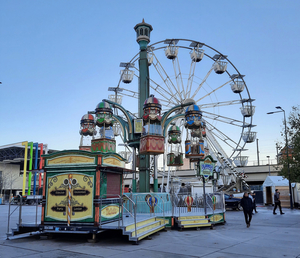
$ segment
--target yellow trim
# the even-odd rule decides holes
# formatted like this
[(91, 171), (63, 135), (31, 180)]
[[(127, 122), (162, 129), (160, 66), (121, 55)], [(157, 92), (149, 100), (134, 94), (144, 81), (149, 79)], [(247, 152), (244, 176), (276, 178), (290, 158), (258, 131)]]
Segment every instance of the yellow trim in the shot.
[(56, 165), (61, 164), (59, 165), (68, 164), (78, 164), (95, 163), (95, 158), (85, 157), (87, 156), (71, 155), (63, 155), (65, 156), (61, 156), (50, 159), (48, 159), (47, 165)]
[(164, 224), (168, 224), (169, 222), (169, 220), (161, 218), (156, 218), (156, 220), (158, 220), (164, 223)]
[[(162, 224), (161, 223), (160, 221), (156, 221), (154, 224), (141, 228), (137, 230), (137, 235), (138, 235), (143, 232), (150, 230)], [(133, 237), (137, 236), (135, 235), (135, 231), (132, 232), (132, 237)]]
[(119, 157), (105, 157), (107, 158), (103, 158), (103, 165), (112, 165), (120, 167), (124, 167), (124, 164), (123, 164)]
[(211, 226), (211, 223), (207, 223), (209, 224), (197, 224), (191, 225), (181, 226), (184, 228), (199, 227), (206, 227)]
[(178, 220), (195, 219), (206, 219), (205, 216), (185, 216), (181, 217), (178, 217)]
[(151, 232), (149, 232), (149, 233), (142, 236), (137, 239), (140, 240), (146, 237), (159, 231), (163, 229), (164, 229), (165, 226), (163, 226)]
[[(144, 221), (138, 222), (136, 223), (136, 227), (142, 226), (148, 224), (148, 223), (156, 221), (155, 218), (151, 218), (153, 219), (148, 219)], [(125, 227), (125, 231), (128, 231), (135, 228), (135, 224), (131, 224), (131, 225)]]
[(188, 224), (200, 224), (198, 223), (202, 224), (205, 224), (209, 222), (208, 220), (195, 220), (191, 221), (187, 220), (185, 221), (181, 221), (181, 223), (180, 221), (181, 225)]

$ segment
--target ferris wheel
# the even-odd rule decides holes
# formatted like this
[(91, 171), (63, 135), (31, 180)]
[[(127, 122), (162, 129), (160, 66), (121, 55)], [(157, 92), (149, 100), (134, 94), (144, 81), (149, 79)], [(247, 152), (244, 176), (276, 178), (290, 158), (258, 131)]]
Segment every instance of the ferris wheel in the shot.
[[(147, 51), (148, 63), (150, 78), (150, 93), (154, 95), (161, 103), (163, 112), (177, 105), (192, 102), (198, 105), (202, 112), (203, 118), (206, 124), (207, 142), (210, 149), (219, 156), (224, 156), (228, 159), (233, 159), (238, 167), (247, 157), (242, 155), (242, 151), (246, 150), (244, 145), (255, 141), (257, 133), (252, 131), (253, 124), (252, 124), (255, 107), (248, 88), (244, 79), (244, 75), (240, 73), (227, 56), (204, 43), (197, 41), (186, 39), (167, 39), (148, 46)], [(119, 64), (122, 68), (119, 82), (115, 90), (115, 97), (117, 100), (117, 95), (129, 97), (138, 101), (139, 93), (136, 86), (139, 78), (139, 53), (128, 62)], [(184, 109), (180, 111), (184, 113)]]

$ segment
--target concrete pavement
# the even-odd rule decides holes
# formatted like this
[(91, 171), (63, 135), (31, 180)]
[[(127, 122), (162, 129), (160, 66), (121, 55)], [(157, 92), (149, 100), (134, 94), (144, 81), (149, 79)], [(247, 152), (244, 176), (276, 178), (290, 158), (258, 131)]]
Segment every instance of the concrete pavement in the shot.
[[(300, 257), (300, 210), (295, 210), (283, 209), (285, 215), (272, 215), (272, 208), (262, 207), (258, 207), (258, 213), (254, 215), (250, 228), (246, 227), (242, 211), (226, 211), (226, 225), (217, 225), (213, 231), (207, 228), (198, 231), (194, 229), (186, 229), (181, 232), (174, 230), (170, 230), (153, 235), (151, 240), (144, 240), (140, 241), (139, 245), (134, 245), (117, 231), (109, 232), (103, 232), (97, 236), (98, 243), (87, 243), (87, 236), (69, 235), (59, 235), (52, 239), (42, 240), (35, 236), (6, 240), (7, 220), (7, 205), (0, 205), (0, 257), (6, 258), (15, 257), (29, 257), (33, 258), (42, 257), (52, 258), (53, 257), (107, 257), (120, 258), (125, 256), (130, 258), (141, 257), (170, 257), (174, 258), (181, 257), (204, 257), (208, 258), (213, 257)], [(30, 217), (30, 209), (35, 215), (35, 207), (29, 207), (26, 214)]]

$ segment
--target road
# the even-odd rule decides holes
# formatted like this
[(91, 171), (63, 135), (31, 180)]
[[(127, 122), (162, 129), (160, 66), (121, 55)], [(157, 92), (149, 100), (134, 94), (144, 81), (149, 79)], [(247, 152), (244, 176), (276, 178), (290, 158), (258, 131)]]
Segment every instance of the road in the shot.
[[(8, 205), (0, 205), (0, 257), (6, 258), (15, 257), (28, 257), (32, 258), (43, 257), (70, 257), (74, 258), (79, 257), (83, 258), (90, 257), (108, 257), (119, 258), (128, 257), (133, 258), (148, 257), (163, 258), (196, 257), (205, 257), (205, 258), (216, 257), (300, 257), (300, 246), (299, 242), (300, 232), (300, 210), (295, 210), (283, 209), (285, 215), (272, 215), (272, 207), (258, 207), (258, 213), (254, 215), (250, 228), (246, 227), (242, 211), (226, 211), (226, 224), (216, 226), (214, 230), (207, 228), (198, 231), (194, 229), (185, 229), (181, 232), (176, 230), (169, 230), (153, 235), (152, 240), (141, 240), (138, 245), (134, 245), (117, 231), (107, 232), (103, 232), (98, 235), (96, 243), (87, 243), (87, 236), (71, 235), (60, 235), (51, 239), (41, 239), (37, 236), (31, 236), (6, 240)], [(24, 210), (24, 216), (28, 220), (33, 218), (35, 214), (35, 207), (27, 206)]]

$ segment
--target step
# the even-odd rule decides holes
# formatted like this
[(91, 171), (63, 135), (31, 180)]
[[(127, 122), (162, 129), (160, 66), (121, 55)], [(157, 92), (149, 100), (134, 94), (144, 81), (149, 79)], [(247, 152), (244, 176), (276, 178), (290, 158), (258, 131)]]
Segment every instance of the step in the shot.
[(211, 226), (211, 223), (204, 223), (202, 224), (186, 224), (179, 226), (183, 228), (200, 227), (207, 227)]
[(165, 225), (160, 225), (152, 229), (151, 230), (145, 231), (142, 233), (137, 235), (137, 237), (129, 237), (129, 240), (132, 241), (138, 241), (142, 239), (159, 231), (164, 229), (165, 227)]
[(169, 220), (168, 219), (160, 218), (156, 218), (156, 220), (158, 220), (162, 222), (164, 224), (168, 224), (169, 222)]
[(14, 231), (11, 232), (7, 233), (6, 232), (7, 237), (14, 236)]
[(208, 219), (204, 219), (196, 220), (190, 219), (192, 220), (182, 220), (178, 221), (181, 225), (194, 224), (204, 224), (209, 223), (209, 220)]
[(124, 228), (123, 229), (123, 235), (128, 235), (130, 241), (138, 241), (144, 238), (161, 230), (165, 228), (165, 227), (168, 222), (168, 220), (161, 218), (150, 218), (152, 219), (147, 219), (143, 221), (138, 222), (137, 225), (137, 235), (136, 237), (135, 226), (136, 225), (132, 224)]
[(137, 230), (135, 233), (135, 228), (129, 231), (126, 232), (130, 232), (132, 237), (134, 237), (137, 231), (137, 235), (139, 235), (144, 232), (147, 231), (148, 231), (161, 225), (162, 224), (161, 221), (155, 221), (150, 223), (137, 228)]
[(199, 216), (182, 216), (177, 218), (177, 220), (183, 220), (198, 219), (205, 219), (207, 218), (203, 215)]
[[(136, 223), (136, 227), (140, 227), (149, 223), (157, 221), (156, 220), (156, 218), (149, 218), (151, 219), (147, 219)], [(125, 231), (129, 231), (133, 229), (135, 229), (135, 225), (134, 223), (130, 225), (125, 227)]]

